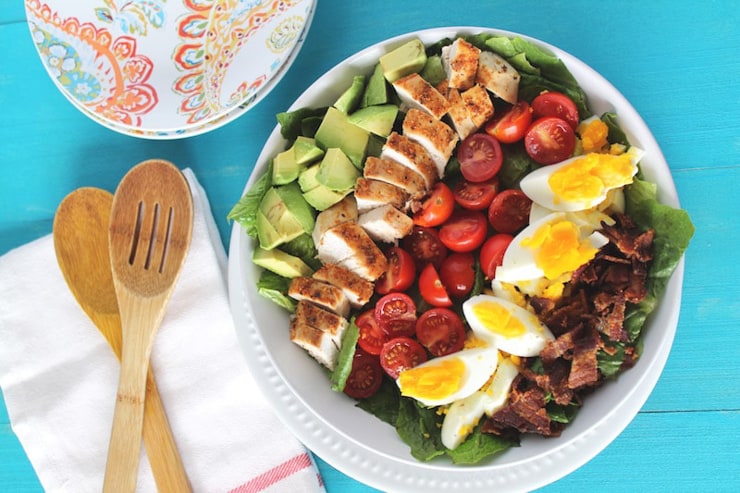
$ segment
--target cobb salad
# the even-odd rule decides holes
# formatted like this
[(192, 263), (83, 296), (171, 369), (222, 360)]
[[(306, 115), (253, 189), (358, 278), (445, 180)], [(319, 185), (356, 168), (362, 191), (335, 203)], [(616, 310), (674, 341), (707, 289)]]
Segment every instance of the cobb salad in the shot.
[(523, 433), (557, 436), (575, 415), (586, 394), (633, 364), (639, 356), (641, 328), (694, 231), (685, 212), (657, 204), (655, 186), (639, 178), (640, 150), (630, 145), (613, 114), (591, 115), (585, 95), (560, 60), (523, 39), (483, 34), (444, 39), (429, 47), (414, 39), (381, 56), (371, 73), (357, 74), (339, 99), (329, 107), (302, 109), (277, 116), (289, 147), (275, 157), (268, 169), (229, 214), (256, 240), (253, 261), (264, 269), (258, 284), (259, 292), (291, 311), (289, 336), (329, 371), (332, 387), (358, 400), (358, 405), (394, 426), (415, 457), (423, 461), (447, 454), (457, 463), (474, 463), (517, 444)]

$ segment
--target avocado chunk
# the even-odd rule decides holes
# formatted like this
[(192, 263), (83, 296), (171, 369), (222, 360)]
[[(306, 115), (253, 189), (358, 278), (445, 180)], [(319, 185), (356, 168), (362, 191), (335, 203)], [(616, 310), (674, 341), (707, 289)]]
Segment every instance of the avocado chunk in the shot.
[(443, 66), (441, 56), (437, 55), (433, 55), (428, 57), (425, 65), (419, 75), (432, 85), (435, 86), (441, 82), (446, 78), (446, 73)]
[(355, 110), (359, 106), (365, 87), (365, 75), (355, 75), (353, 79), (352, 83), (348, 89), (337, 99), (333, 106), (343, 113), (348, 114)]
[(286, 241), (286, 236), (278, 232), (266, 216), (262, 212), (258, 210), (256, 214), (256, 223), (257, 237), (259, 242), (260, 248), (270, 250), (282, 244)]
[(374, 68), (373, 72), (369, 78), (361, 99), (360, 106), (362, 108), (369, 106), (384, 104), (389, 102), (387, 82), (384, 75), (382, 66), (378, 62)]
[(315, 135), (315, 140), (318, 146), (324, 150), (331, 148), (340, 148), (347, 156), (357, 169), (361, 169), (364, 159), (370, 133), (366, 130), (353, 124), (348, 121), (348, 116), (333, 107), (329, 107)]
[(347, 195), (351, 192), (351, 189), (343, 191), (334, 191), (322, 185), (320, 185), (302, 194), (304, 198), (313, 208), (319, 211), (323, 211), (342, 200)]
[(416, 38), (409, 41), (380, 57), (379, 62), (382, 67), (385, 78), (391, 83), (403, 77), (411, 74), (420, 72), (425, 66), (427, 59), (425, 48), (420, 39)]
[(272, 175), (272, 183), (275, 185), (281, 185), (289, 183), (297, 179), (299, 175), (303, 170), (305, 166), (298, 163), (295, 158), (294, 147), (289, 148), (289, 149), (279, 153), (273, 158)]
[(284, 215), (291, 215), (302, 228), (303, 232), (310, 233), (313, 231), (315, 223), (315, 212), (303, 197), (298, 183), (294, 182), (287, 185), (274, 188), (285, 204), (287, 213)]
[(314, 189), (320, 185), (316, 178), (319, 168), (319, 164), (315, 164), (310, 166), (299, 175), (298, 180), (299, 185), (301, 189), (304, 193)]
[(333, 191), (342, 192), (353, 189), (356, 181), (360, 174), (358, 170), (340, 148), (328, 148), (320, 163), (316, 178), (318, 182)]
[(307, 165), (323, 157), (324, 151), (316, 145), (315, 139), (299, 135), (293, 145), (295, 161), (299, 164), (303, 165)]
[(358, 110), (349, 115), (349, 121), (354, 124), (372, 133), (386, 138), (392, 131), (398, 112), (398, 107), (393, 104), (383, 104), (381, 105), (369, 106)]
[(299, 258), (276, 248), (268, 250), (258, 246), (254, 251), (252, 259), (255, 264), (274, 273), (287, 278), (291, 278), (303, 276), (309, 276), (314, 272), (309, 266)]

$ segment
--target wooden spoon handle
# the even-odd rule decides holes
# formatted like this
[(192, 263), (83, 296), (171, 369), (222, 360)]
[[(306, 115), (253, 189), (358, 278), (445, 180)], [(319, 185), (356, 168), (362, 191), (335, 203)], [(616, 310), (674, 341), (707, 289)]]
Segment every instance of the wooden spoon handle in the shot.
[(172, 492), (177, 493), (181, 492), (187, 493), (192, 491), (190, 483), (172, 433), (162, 401), (157, 388), (153, 373), (150, 369), (147, 375), (146, 390), (146, 398), (143, 428), (143, 439), (158, 491), (162, 493)]

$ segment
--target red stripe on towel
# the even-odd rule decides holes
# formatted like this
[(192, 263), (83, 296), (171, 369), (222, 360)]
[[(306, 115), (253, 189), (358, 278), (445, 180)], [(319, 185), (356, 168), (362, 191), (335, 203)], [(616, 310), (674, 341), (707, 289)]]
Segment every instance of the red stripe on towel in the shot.
[(290, 459), (279, 465), (255, 477), (249, 481), (231, 490), (229, 493), (256, 493), (262, 491), (295, 473), (313, 465), (307, 453), (303, 453)]

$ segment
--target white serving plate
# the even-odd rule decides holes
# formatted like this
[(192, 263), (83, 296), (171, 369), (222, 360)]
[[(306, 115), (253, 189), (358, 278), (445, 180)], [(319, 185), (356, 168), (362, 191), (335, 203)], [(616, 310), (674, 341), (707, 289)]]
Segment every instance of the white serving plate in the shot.
[[(458, 466), (444, 459), (423, 463), (413, 458), (392, 427), (354, 406), (354, 401), (343, 394), (332, 391), (325, 372), (308, 354), (289, 340), (287, 313), (255, 292), (259, 269), (251, 261), (253, 243), (235, 223), (231, 236), (229, 255), (229, 286), (231, 307), (239, 339), (250, 369), (286, 426), (309, 448), (335, 468), (360, 481), (384, 491), (428, 492), (462, 488), (468, 491), (526, 491), (538, 488), (562, 478), (594, 457), (622, 432), (644, 404), (660, 376), (670, 351), (678, 321), (683, 273), (683, 260), (678, 266), (657, 309), (653, 312), (644, 331), (644, 353), (635, 366), (588, 397), (577, 417), (558, 438), (524, 437), (521, 445), (476, 466)], [(645, 178), (659, 184), (661, 202), (678, 208), (678, 199), (669, 168), (657, 143), (641, 117), (617, 89), (592, 69), (574, 57), (546, 43), (511, 32), (475, 27), (451, 27), (431, 29), (407, 34), (378, 43), (346, 59), (320, 78), (297, 99), (290, 109), (330, 105), (358, 73), (369, 73), (381, 55), (411, 38), (418, 37), (426, 44), (459, 34), (486, 32), (524, 37), (550, 50), (563, 60), (589, 97), (589, 105), (595, 114), (613, 110), (631, 143), (647, 151), (641, 165)], [(267, 141), (244, 191), (263, 173), (269, 160), (286, 145), (277, 126)]]

